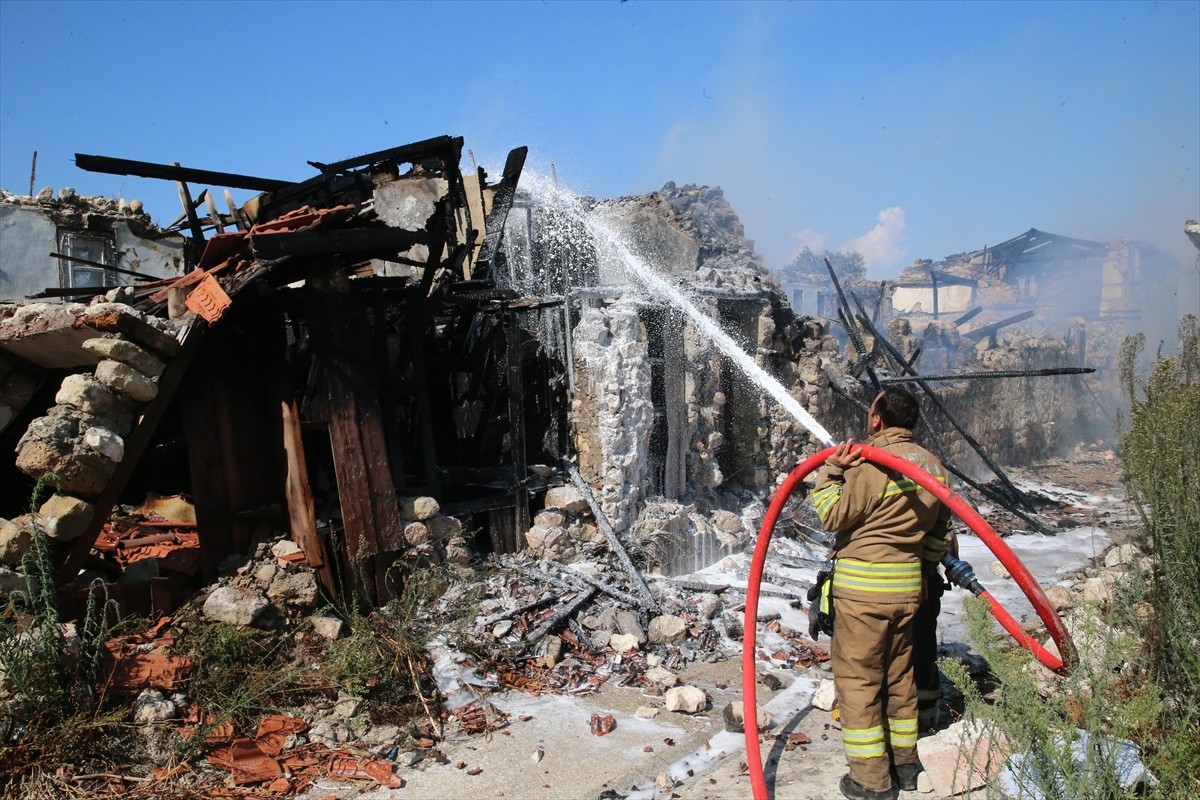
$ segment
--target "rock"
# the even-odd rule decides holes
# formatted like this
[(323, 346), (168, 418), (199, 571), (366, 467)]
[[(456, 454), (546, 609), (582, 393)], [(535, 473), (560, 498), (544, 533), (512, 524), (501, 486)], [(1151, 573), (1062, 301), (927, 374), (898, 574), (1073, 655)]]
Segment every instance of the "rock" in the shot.
[(639, 644), (646, 642), (647, 638), (646, 634), (642, 628), (640, 622), (638, 615), (634, 612), (627, 609), (619, 609), (616, 614), (617, 630), (621, 633), (635, 636)]
[(394, 743), (401, 736), (401, 731), (399, 727), (395, 725), (380, 725), (382, 726), (372, 727), (365, 731), (360, 738), (360, 742), (367, 747), (373, 747), (381, 745)]
[(679, 686), (667, 690), (665, 697), (665, 706), (668, 711), (692, 714), (705, 710), (707, 703), (707, 696), (703, 690), (693, 686)]
[(54, 494), (40, 507), (37, 520), (39, 527), (49, 540), (57, 542), (73, 541), (84, 533), (92, 519), (94, 511), (92, 504), (70, 495)]
[(1126, 543), (1109, 550), (1104, 559), (1104, 566), (1110, 568), (1135, 564), (1141, 556), (1140, 550), (1132, 544)]
[(158, 394), (158, 387), (155, 381), (127, 364), (112, 360), (103, 360), (96, 366), (95, 375), (97, 380), (130, 400), (140, 404), (148, 403)]
[[(596, 630), (590, 636), (590, 640), (591, 644), (594, 649), (602, 649), (610, 646), (612, 637), (611, 631), (605, 630)], [(636, 645), (636, 640), (634, 644)]]
[(447, 562), (451, 564), (464, 565), (470, 562), (472, 555), (472, 551), (466, 545), (465, 541), (461, 538), (455, 538), (445, 544), (445, 557)]
[(715, 511), (712, 515), (712, 522), (717, 531), (734, 536), (740, 536), (743, 531), (743, 522), (740, 516), (732, 512), (723, 509)]
[[(727, 731), (738, 733), (744, 732), (744, 714), (743, 701), (739, 699), (727, 704), (722, 711), (722, 717)], [(761, 706), (757, 706), (757, 729), (761, 731), (768, 730), (771, 726), (773, 721), (770, 712)]]
[(266, 563), (261, 565), (255, 570), (254, 575), (255, 582), (263, 589), (268, 588), (275, 577), (280, 572), (280, 567), (274, 563)]
[(988, 785), (993, 785), (1003, 766), (1008, 753), (1007, 741), (999, 731), (958, 721), (935, 735), (918, 739), (918, 755), (934, 791), (941, 797), (949, 797)]
[(334, 713), (343, 719), (349, 719), (359, 712), (362, 708), (364, 703), (363, 699), (343, 692), (339, 692), (339, 697), (334, 706)]
[(406, 523), (403, 530), (403, 536), (406, 543), (410, 546), (419, 546), (427, 542), (430, 537), (428, 526), (424, 523), (415, 521)]
[(429, 535), (434, 541), (446, 541), (462, 535), (463, 527), (460, 520), (450, 516), (439, 515), (430, 518), (424, 523), (428, 529)]
[(513, 620), (501, 620), (494, 625), (491, 632), (492, 637), (496, 639), (501, 639), (511, 631), (514, 626)]
[(644, 719), (653, 719), (659, 716), (661, 709), (655, 707), (645, 706), (639, 706), (634, 713), (636, 717)]
[(678, 677), (670, 671), (660, 666), (655, 666), (643, 673), (645, 678), (655, 684), (665, 689), (675, 686), (678, 682)]
[(674, 615), (662, 615), (654, 618), (650, 621), (648, 637), (650, 642), (654, 644), (671, 644), (683, 641), (687, 632), (687, 623), (681, 618)]
[(933, 785), (931, 780), (926, 772), (923, 770), (917, 775), (917, 792), (922, 793), (929, 793), (933, 792)]
[(206, 600), (202, 608), (203, 615), (209, 619), (242, 627), (250, 625), (271, 603), (259, 593), (253, 590), (230, 586), (222, 586), (213, 591)]
[(437, 500), (431, 497), (409, 497), (399, 499), (401, 517), (405, 520), (421, 521), (430, 519), (438, 514), (440, 510), (440, 506)]
[(84, 432), (83, 441), (85, 445), (105, 458), (115, 463), (121, 462), (124, 457), (124, 440), (118, 435), (104, 427), (96, 426), (89, 428)]
[(123, 339), (100, 337), (84, 341), (81, 346), (83, 350), (105, 359), (124, 363), (140, 373), (151, 378), (158, 378), (166, 368), (164, 362), (132, 342)]
[(1102, 577), (1093, 577), (1084, 581), (1082, 587), (1082, 598), (1085, 603), (1092, 604), (1102, 609), (1106, 608), (1111, 601), (1112, 593), (1110, 583)]
[(609, 646), (619, 653), (629, 652), (638, 648), (639, 641), (637, 637), (632, 635), (615, 633), (610, 636)]
[(174, 702), (155, 689), (144, 689), (133, 702), (133, 719), (136, 724), (147, 725), (164, 722), (174, 719), (177, 714), (177, 708)]
[(28, 516), (24, 515), (14, 520), (6, 520), (0, 519), (0, 563), (15, 565), (20, 563), (25, 554), (31, 549), (33, 541), (32, 532), (28, 523)]
[(273, 579), (267, 591), (267, 597), (278, 606), (309, 607), (316, 605), (318, 594), (318, 587), (316, 579), (313, 573), (306, 570), (290, 573), (281, 571)]
[(811, 701), (813, 707), (827, 712), (832, 711), (836, 703), (836, 695), (835, 684), (832, 679), (822, 679)]
[(616, 609), (612, 607), (606, 607), (599, 612), (595, 618), (595, 628), (612, 632), (617, 630), (618, 626), (617, 615)]
[(580, 514), (588, 510), (587, 502), (578, 489), (573, 486), (551, 487), (546, 491), (544, 506), (548, 509), (561, 509), (570, 514)]
[(1046, 590), (1046, 595), (1052, 607), (1057, 611), (1061, 611), (1075, 607), (1076, 603), (1074, 594), (1066, 587), (1057, 584)]
[(55, 398), (55, 404), (70, 406), (88, 414), (100, 417), (115, 417), (125, 410), (126, 403), (115, 393), (93, 376), (84, 374), (76, 374), (65, 377)]
[(310, 623), (316, 633), (324, 638), (328, 640), (335, 640), (341, 637), (345, 630), (346, 624), (341, 618), (319, 614), (309, 618)]
[(1010, 573), (1000, 561), (995, 561), (989, 567), (989, 571), (993, 576), (1004, 579), (1007, 579), (1011, 577)]
[(548, 635), (541, 640), (540, 647), (540, 655), (535, 659), (535, 663), (546, 669), (551, 669), (562, 659), (563, 642), (558, 636)]
[(273, 557), (277, 559), (285, 559), (298, 553), (302, 552), (302, 548), (294, 541), (290, 539), (281, 539), (271, 545), (270, 551)]
[(718, 595), (711, 593), (704, 593), (697, 598), (696, 603), (696, 612), (699, 617), (704, 620), (709, 620), (713, 618), (721, 607), (721, 601)]
[(535, 515), (534, 520), (534, 524), (551, 528), (564, 526), (567, 521), (567, 517), (562, 511), (554, 509), (548, 509), (542, 511)]

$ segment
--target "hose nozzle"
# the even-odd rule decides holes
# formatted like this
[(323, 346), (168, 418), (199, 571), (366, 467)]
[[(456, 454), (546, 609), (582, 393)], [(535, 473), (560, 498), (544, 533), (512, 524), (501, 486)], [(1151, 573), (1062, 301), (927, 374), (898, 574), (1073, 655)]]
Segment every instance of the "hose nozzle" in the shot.
[(948, 553), (942, 557), (941, 562), (946, 571), (946, 578), (952, 583), (968, 591), (977, 596), (985, 591), (976, 577), (972, 567), (968, 562), (957, 558)]

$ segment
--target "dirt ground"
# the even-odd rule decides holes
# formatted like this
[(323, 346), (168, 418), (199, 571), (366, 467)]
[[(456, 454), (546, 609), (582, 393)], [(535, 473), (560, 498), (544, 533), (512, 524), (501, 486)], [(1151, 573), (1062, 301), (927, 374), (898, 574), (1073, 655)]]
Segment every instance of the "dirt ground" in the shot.
[[(490, 735), (445, 742), (441, 748), (450, 762), (397, 770), (406, 780), (405, 788), (365, 790), (355, 785), (320, 780), (303, 795), (305, 800), (399, 798), (462, 800), (477, 798), (681, 798), (685, 800), (730, 800), (751, 797), (743, 734), (725, 731), (721, 711), (727, 703), (741, 700), (741, 651), (730, 649), (719, 662), (692, 662), (678, 674), (682, 682), (704, 689), (712, 700), (705, 711), (694, 715), (662, 712), (654, 719), (639, 719), (635, 710), (648, 701), (642, 690), (606, 684), (588, 697), (530, 696), (509, 692), (491, 698), (514, 722), (504, 730)], [(1082, 567), (1133, 522), (1121, 492), (1119, 460), (1108, 450), (1081, 448), (1070, 456), (1012, 472), (1019, 484), (1056, 500), (1057, 508), (1046, 515), (1075, 536), (1044, 537), (1046, 559), (1031, 553), (1030, 568), (1045, 586)], [(783, 683), (776, 691), (759, 682), (759, 702), (773, 712), (774, 725), (761, 745), (769, 794), (778, 800), (826, 800), (839, 797), (838, 783), (845, 770), (838, 722), (808, 703), (821, 678), (832, 677), (825, 669), (814, 667), (790, 674), (772, 671)], [(614, 715), (616, 730), (603, 737), (592, 736), (587, 721), (593, 713)], [(900, 800), (936, 797), (931, 793), (904, 792)], [(1071, 558), (1061, 550), (1068, 541), (1077, 552)], [(976, 563), (977, 572), (987, 573), (987, 563)], [(1004, 535), (1001, 518), (994, 525)], [(1085, 546), (1079, 530), (1090, 536)], [(987, 581), (1003, 580), (986, 574)]]

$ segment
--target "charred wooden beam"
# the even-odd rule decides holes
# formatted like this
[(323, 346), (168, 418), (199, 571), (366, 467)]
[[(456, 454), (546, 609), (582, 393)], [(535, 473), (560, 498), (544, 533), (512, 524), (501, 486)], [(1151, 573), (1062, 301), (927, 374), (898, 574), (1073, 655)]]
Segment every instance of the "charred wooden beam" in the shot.
[(289, 186), (292, 182), (184, 167), (176, 163), (171, 165), (76, 153), (75, 162), (79, 168), (94, 172), (178, 181), (185, 181), (258, 191), (270, 191)]
[(993, 336), (1003, 328), (1009, 325), (1026, 320), (1034, 316), (1035, 312), (1031, 310), (1026, 312), (1006, 318), (996, 322), (962, 334), (964, 338), (977, 341), (987, 337)]
[(1014, 370), (990, 372), (967, 372), (955, 374), (910, 376), (902, 377), (880, 377), (880, 383), (886, 385), (918, 383), (922, 381), (935, 382), (944, 381), (1034, 377), (1087, 374), (1096, 372), (1095, 368), (1063, 367), (1026, 370)]
[(323, 173), (337, 173), (383, 162), (415, 163), (431, 158), (437, 158), (445, 161), (452, 158), (456, 166), (463, 142), (462, 137), (453, 137), (446, 134), (426, 140), (386, 149), (328, 164), (315, 164)]
[[(261, 259), (276, 259), (291, 256), (330, 255), (335, 254), (356, 255), (370, 252), (395, 253), (406, 250), (417, 244), (431, 244), (432, 237), (426, 233), (386, 227), (369, 228), (350, 228), (326, 231), (300, 231), (285, 233), (267, 233), (250, 236), (250, 243), (255, 256)], [(436, 266), (432, 260), (426, 267)]]
[(982, 306), (976, 306), (964, 314), (953, 321), (953, 324), (957, 326), (961, 326), (975, 317), (984, 310)]
[(658, 611), (659, 605), (641, 573), (633, 563), (611, 524), (599, 506), (590, 487), (574, 465), (568, 462), (563, 462), (563, 466), (568, 472), (574, 484), (586, 501), (598, 525), (605, 536), (610, 549), (614, 552), (634, 587), (652, 610)]
[[(1032, 505), (1022, 492), (1013, 485), (1004, 472), (987, 453), (983, 447), (957, 420), (950, 412), (934, 389), (918, 375), (912, 367), (906, 365), (903, 357), (891, 342), (874, 327), (863, 311), (859, 299), (854, 295), (855, 303), (859, 306), (860, 320), (875, 337), (875, 339), (891, 357), (899, 368), (916, 378), (916, 383), (945, 418), (999, 479), (1010, 497), (1011, 503), (1005, 505), (1017, 504), (1032, 512)], [(1035, 526), (1038, 530), (1042, 530), (1044, 526), (1022, 513), (1021, 516)]]
[(856, 351), (860, 359), (864, 359), (863, 363), (876, 393), (880, 392), (880, 386), (874, 369), (870, 362), (870, 354), (866, 348), (861, 335), (857, 327), (853, 322), (853, 312), (829, 259), (825, 257), (824, 261), (839, 299), (839, 314)]
[(528, 147), (520, 147), (514, 149), (508, 154), (500, 182), (495, 186), (491, 210), (485, 221), (484, 240), (476, 263), (490, 265), (502, 240), (505, 224), (515, 196), (516, 187), (528, 153)]
[[(504, 316), (508, 393), (508, 405), (510, 448), (515, 492), (515, 524), (518, 535), (529, 528), (530, 520), (527, 488), (524, 483), (527, 476), (524, 398), (524, 378), (521, 345), (521, 331), (514, 313), (506, 312)], [(513, 550), (517, 549), (519, 543), (513, 542)]]

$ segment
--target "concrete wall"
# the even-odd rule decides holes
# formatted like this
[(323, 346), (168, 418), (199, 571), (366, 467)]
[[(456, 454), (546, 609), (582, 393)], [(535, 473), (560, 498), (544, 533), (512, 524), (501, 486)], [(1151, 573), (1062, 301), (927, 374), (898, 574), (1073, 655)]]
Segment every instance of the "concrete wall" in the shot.
[[(0, 204), (0, 300), (16, 300), (42, 291), (47, 288), (61, 286), (59, 260), (51, 257), (50, 252), (59, 252), (59, 233), (68, 227), (59, 225), (50, 206), (20, 204)], [(116, 260), (114, 266), (159, 277), (171, 277), (184, 274), (184, 238), (176, 234), (159, 240), (151, 240), (135, 233), (126, 219), (111, 219), (111, 236), (115, 244)], [(93, 219), (89, 230), (72, 228), (82, 234), (109, 236), (108, 232), (97, 228)], [(118, 276), (118, 284), (124, 284), (133, 280), (128, 276)]]
[[(933, 287), (915, 287), (897, 286), (891, 300), (894, 311), (908, 313), (919, 311), (925, 313), (933, 313)], [(937, 291), (939, 313), (961, 313), (970, 309), (975, 301), (975, 290), (971, 286), (949, 285), (939, 285)]]
[(37, 209), (6, 205), (0, 205), (0, 300), (15, 300), (59, 283), (58, 262), (47, 254), (57, 251), (57, 224)]

